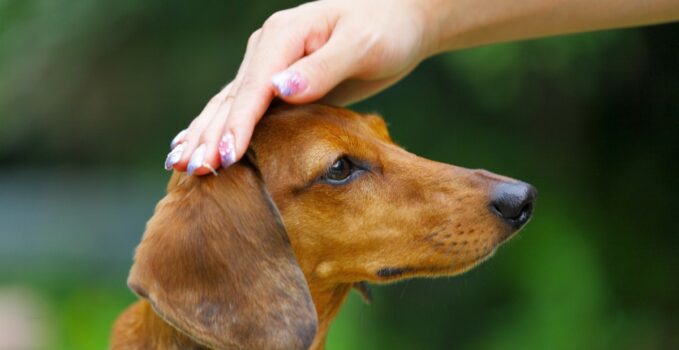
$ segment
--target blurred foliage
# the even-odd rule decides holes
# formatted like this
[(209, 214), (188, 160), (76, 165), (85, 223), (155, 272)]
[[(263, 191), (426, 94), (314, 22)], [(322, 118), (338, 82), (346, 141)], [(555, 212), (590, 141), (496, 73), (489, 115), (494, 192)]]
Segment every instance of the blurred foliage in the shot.
[[(679, 187), (679, 26), (673, 25), (600, 32), (489, 46), (442, 55), (428, 60), (400, 84), (353, 108), (385, 114), (395, 140), (419, 155), (468, 167), (481, 167), (531, 182), (541, 191), (536, 216), (520, 236), (505, 246), (495, 258), (469, 273), (452, 279), (418, 280), (374, 287), (375, 301), (368, 308), (353, 294), (331, 330), (328, 349), (670, 349), (679, 347), (679, 244), (674, 206)], [(0, 228), (0, 244), (17, 243), (0, 254), (0, 285), (18, 284), (31, 287), (48, 302), (55, 323), (54, 349), (104, 349), (112, 320), (134, 298), (124, 285), (130, 255), (167, 177), (161, 168), (170, 139), (196, 115), (212, 94), (234, 76), (248, 36), (273, 11), (293, 6), (296, 2), (234, 1), (130, 1), (0, 0), (0, 163), (4, 176), (0, 178), (0, 213), (5, 229)], [(75, 252), (88, 250), (86, 234), (102, 241), (102, 251), (117, 240), (125, 246), (115, 259), (85, 254), (81, 258), (61, 258), (53, 242), (67, 242)], [(41, 210), (20, 213), (9, 210), (44, 203), (63, 203), (58, 219), (72, 215), (88, 229), (71, 230), (74, 221), (54, 219)], [(82, 192), (76, 197), (50, 190), (65, 186), (55, 172), (70, 169), (76, 193), (82, 180)], [(139, 184), (133, 191), (147, 191), (141, 196), (116, 197), (119, 173)], [(23, 241), (26, 220), (47, 235), (58, 231), (55, 241)], [(73, 204), (88, 201), (93, 188), (108, 187), (85, 214)], [(112, 211), (105, 224), (109, 229), (123, 227), (119, 237), (94, 229), (103, 222), (97, 211)], [(114, 210), (127, 205), (146, 208), (132, 218)], [(27, 189), (42, 181), (47, 185), (35, 191), (11, 191), (22, 182)]]

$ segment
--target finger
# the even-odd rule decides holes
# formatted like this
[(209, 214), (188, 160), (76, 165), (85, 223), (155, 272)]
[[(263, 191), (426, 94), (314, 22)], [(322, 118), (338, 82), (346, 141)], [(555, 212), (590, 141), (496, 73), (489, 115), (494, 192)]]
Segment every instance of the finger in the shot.
[(220, 165), (226, 167), (235, 162), (235, 155), (233, 151), (233, 136), (228, 136), (224, 140), (224, 133), (226, 121), (234, 99), (234, 95), (237, 94), (243, 79), (244, 73), (248, 66), (255, 48), (259, 40), (261, 33), (261, 29), (254, 32), (249, 38), (244, 57), (235, 79), (230, 85), (229, 94), (225, 96), (224, 101), (214, 113), (210, 121), (204, 130), (201, 139), (201, 144), (205, 144), (205, 151), (202, 160), (196, 157), (193, 165), (189, 163), (190, 173), (200, 175), (211, 173), (213, 169), (217, 169)]
[(201, 152), (197, 149), (193, 152), (198, 154), (192, 155), (187, 166), (187, 170), (190, 175), (203, 175), (208, 174), (219, 168), (220, 164), (217, 152), (217, 145), (219, 137), (223, 129), (226, 119), (227, 114), (221, 110), (228, 109), (233, 99), (233, 95), (228, 95), (218, 110), (214, 113), (213, 117), (206, 126), (200, 138), (200, 143), (199, 148), (202, 147)]
[[(167, 170), (176, 169), (174, 170), (185, 171), (189, 159), (194, 151), (198, 146), (202, 131), (209, 122), (211, 116), (219, 107), (223, 99), (229, 92), (232, 84), (230, 83), (220, 91), (217, 95), (213, 96), (198, 116), (193, 120), (181, 139), (178, 143), (168, 155), (165, 165)], [(179, 145), (182, 145), (181, 152), (175, 151)]]
[(357, 73), (360, 67), (360, 59), (361, 55), (357, 54), (356, 42), (348, 37), (340, 35), (333, 35), (327, 43), (312, 54), (302, 58), (283, 71), (274, 75), (271, 80), (276, 89), (278, 96), (287, 102), (294, 103), (307, 103), (321, 98), (343, 81)]
[[(307, 24), (303, 22), (308, 16), (301, 16), (298, 11), (297, 16), (291, 17), (284, 15), (272, 17), (277, 19), (272, 22), (268, 20), (265, 24), (259, 41), (248, 66), (244, 73), (242, 82), (236, 95), (227, 119), (225, 133), (233, 135), (236, 159), (240, 158), (245, 152), (255, 126), (268, 107), (275, 94), (271, 79), (274, 73), (281, 71), (305, 55), (307, 38), (312, 37), (317, 40), (313, 44), (318, 45), (318, 39), (327, 40), (333, 27), (325, 22), (316, 20)], [(292, 22), (295, 26), (291, 27)]]
[(171, 142), (170, 147), (171, 150), (175, 148), (178, 144), (183, 142), (186, 134), (187, 133), (187, 129), (183, 129), (173, 138)]

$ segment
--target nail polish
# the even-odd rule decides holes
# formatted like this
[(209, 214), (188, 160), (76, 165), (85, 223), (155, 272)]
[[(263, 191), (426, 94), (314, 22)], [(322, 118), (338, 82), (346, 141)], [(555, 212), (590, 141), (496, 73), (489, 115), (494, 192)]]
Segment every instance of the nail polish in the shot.
[(287, 70), (276, 74), (272, 77), (272, 82), (277, 91), (279, 95), (285, 97), (295, 95), (301, 92), (306, 89), (307, 83), (305, 79), (296, 71)]
[(203, 162), (206, 148), (206, 144), (201, 144), (193, 153), (190, 159), (187, 169), (188, 174), (192, 176), (195, 171), (195, 170), (203, 166)]
[(233, 164), (236, 160), (235, 151), (234, 138), (232, 132), (226, 132), (219, 142), (218, 149), (220, 156), (221, 164), (223, 168), (226, 168)]
[(185, 143), (181, 143), (172, 149), (172, 151), (168, 154), (164, 164), (165, 170), (169, 170), (168, 171), (172, 170), (174, 165), (180, 160), (184, 151), (185, 145)]
[(171, 149), (174, 149), (180, 141), (183, 141), (183, 137), (186, 135), (187, 131), (186, 129), (185, 129), (181, 131), (172, 139), (171, 144)]

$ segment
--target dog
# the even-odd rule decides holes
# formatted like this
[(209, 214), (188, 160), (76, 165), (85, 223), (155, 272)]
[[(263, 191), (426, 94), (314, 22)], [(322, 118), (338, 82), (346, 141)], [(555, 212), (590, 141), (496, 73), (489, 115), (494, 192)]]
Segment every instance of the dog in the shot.
[(496, 249), (522, 227), (532, 215), (536, 191), (531, 185), (482, 170), (471, 170), (428, 160), (407, 152), (392, 141), (383, 118), (325, 105), (281, 106), (270, 110), (257, 126), (245, 158), (214, 176), (193, 177), (175, 171), (167, 188), (167, 195), (159, 202), (136, 251), (127, 286), (142, 299), (121, 314), (112, 328), (111, 349), (323, 349), (328, 329), (353, 286), (365, 293), (365, 283), (385, 283), (413, 277), (451, 276), (465, 272), (492, 256)]

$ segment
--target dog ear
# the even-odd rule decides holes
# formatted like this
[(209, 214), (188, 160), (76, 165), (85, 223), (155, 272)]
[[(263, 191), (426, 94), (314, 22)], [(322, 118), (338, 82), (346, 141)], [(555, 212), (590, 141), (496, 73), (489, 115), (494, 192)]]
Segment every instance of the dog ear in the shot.
[(389, 134), (387, 125), (384, 119), (380, 115), (376, 114), (364, 114), (364, 119), (372, 131), (381, 138), (390, 142), (393, 142)]
[(316, 312), (302, 272), (297, 263), (279, 214), (263, 184), (260, 173), (251, 165), (241, 162), (220, 171), (218, 176), (193, 177), (175, 172), (168, 186), (168, 194), (159, 202), (136, 251), (135, 260), (128, 279), (128, 286), (139, 295), (148, 300), (157, 314), (168, 323), (200, 344), (213, 348), (228, 349), (306, 349), (311, 345), (317, 329)]

